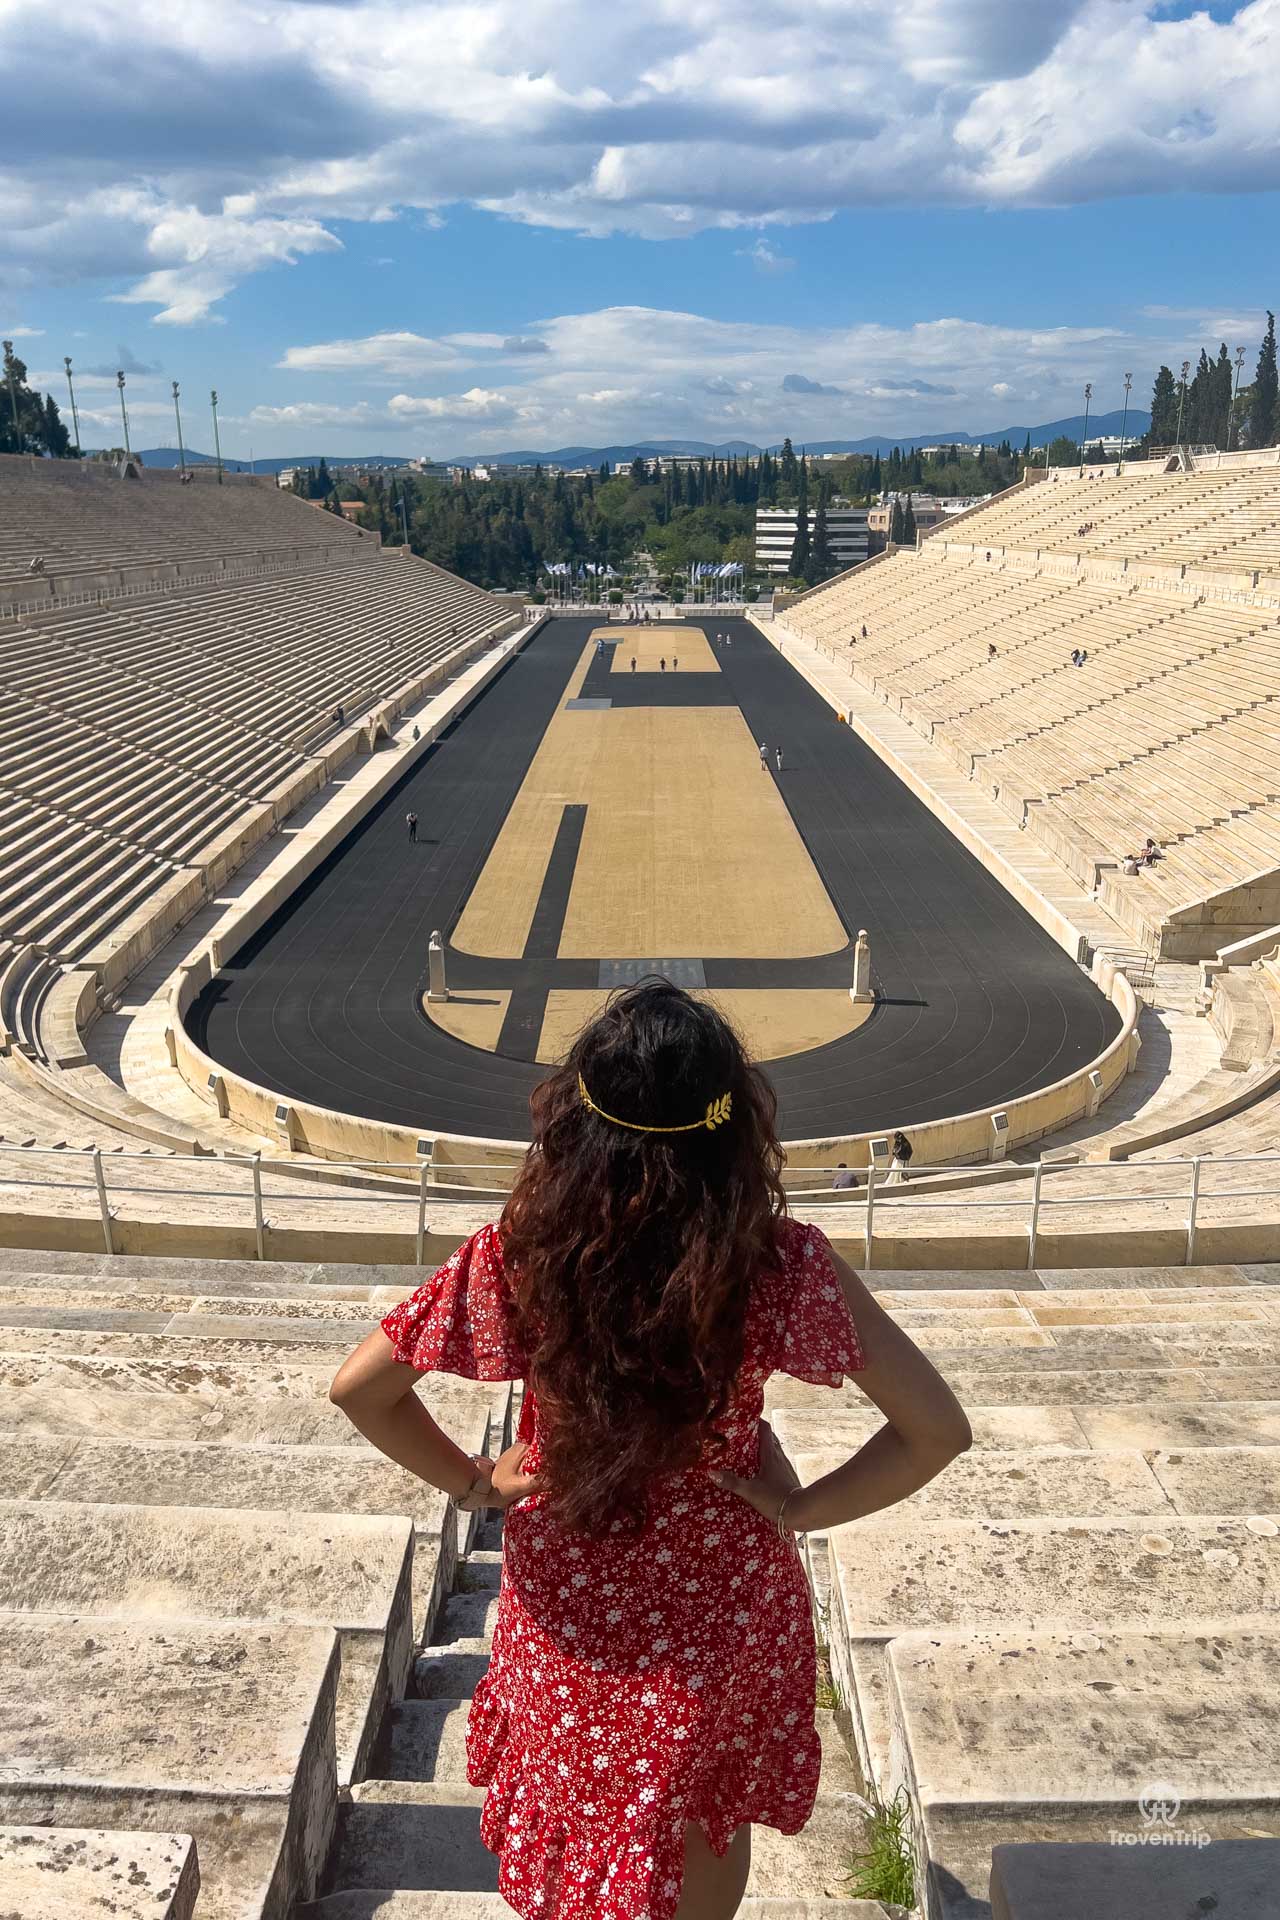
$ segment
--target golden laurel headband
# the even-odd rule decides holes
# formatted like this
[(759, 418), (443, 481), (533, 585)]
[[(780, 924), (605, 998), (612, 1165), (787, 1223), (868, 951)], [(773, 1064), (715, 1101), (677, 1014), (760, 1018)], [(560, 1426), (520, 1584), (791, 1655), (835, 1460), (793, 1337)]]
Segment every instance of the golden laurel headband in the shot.
[(702, 1118), (689, 1123), (671, 1126), (650, 1126), (628, 1121), (609, 1114), (600, 1109), (591, 1097), (580, 1073), (578, 1074), (578, 1089), (581, 1101), (586, 1108), (611, 1124), (631, 1130), (652, 1133), (680, 1133), (704, 1129), (712, 1131), (731, 1119), (732, 1094), (727, 1092), (709, 1103)]

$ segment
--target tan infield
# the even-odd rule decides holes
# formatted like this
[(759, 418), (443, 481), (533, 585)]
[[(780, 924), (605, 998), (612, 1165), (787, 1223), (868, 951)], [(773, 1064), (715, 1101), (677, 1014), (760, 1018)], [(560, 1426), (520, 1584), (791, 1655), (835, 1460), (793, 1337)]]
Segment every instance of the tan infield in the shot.
[[(631, 657), (636, 657), (636, 674), (661, 672), (660, 661), (665, 658), (667, 672), (692, 673), (719, 673), (720, 667), (710, 644), (700, 629), (675, 626), (629, 629), (598, 629), (598, 633), (618, 641), (612, 661), (612, 673), (629, 673)], [(678, 668), (673, 668), (673, 660), (678, 660)]]
[(437, 1025), (457, 1039), (475, 1047), (495, 1051), (510, 999), (510, 990), (472, 988), (452, 993), (446, 1002), (428, 1002), (424, 996), (423, 1005), (428, 1017)]
[(795, 958), (831, 952), (846, 944), (846, 934), (771, 774), (761, 770), (757, 746), (737, 708), (626, 708), (566, 712), (561, 704), (553, 717), (453, 936), (454, 947), (477, 956), (521, 957), (565, 804), (585, 804), (588, 808), (559, 949), (560, 958)]
[[(753, 1060), (766, 1061), (804, 1052), (834, 1041), (856, 1030), (873, 1010), (868, 1006), (855, 1006), (845, 989), (696, 989), (693, 996), (717, 1006), (734, 1025)], [(552, 1064), (564, 1058), (581, 1028), (597, 1014), (609, 996), (607, 990), (555, 989), (549, 992), (536, 1058), (540, 1064)]]

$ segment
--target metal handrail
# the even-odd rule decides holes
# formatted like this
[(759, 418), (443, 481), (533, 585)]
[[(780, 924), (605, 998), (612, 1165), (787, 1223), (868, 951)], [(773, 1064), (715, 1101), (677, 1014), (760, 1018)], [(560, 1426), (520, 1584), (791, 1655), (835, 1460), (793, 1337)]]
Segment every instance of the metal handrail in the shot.
[[(854, 1226), (860, 1212), (866, 1270), (875, 1266), (875, 1211), (878, 1204), (924, 1211), (1020, 1210), (1026, 1217), (1026, 1268), (1034, 1267), (1044, 1208), (1186, 1204), (1184, 1264), (1194, 1265), (1200, 1210), (1206, 1199), (1280, 1199), (1280, 1183), (1213, 1188), (1207, 1182), (1216, 1167), (1280, 1167), (1280, 1152), (1088, 1163), (1090, 1176), (1122, 1175), (1123, 1191), (1099, 1191), (1093, 1178), (1086, 1190), (1048, 1191), (1045, 1176), (1085, 1172), (1080, 1164), (1039, 1161), (1017, 1168), (1027, 1178), (1006, 1183), (990, 1198), (968, 1188), (931, 1196), (925, 1182), (932, 1176), (981, 1171), (976, 1166), (919, 1168), (889, 1184), (892, 1170), (877, 1166), (853, 1170), (863, 1183), (857, 1188), (807, 1188), (805, 1201), (839, 1208)], [(162, 1194), (180, 1200), (229, 1199), (226, 1189), (205, 1187), (182, 1174), (188, 1157), (129, 1151), (104, 1155), (102, 1149), (9, 1145), (0, 1140), (0, 1170), (8, 1158), (30, 1163), (53, 1156), (64, 1169), (87, 1163), (85, 1178), (47, 1178), (38, 1174), (0, 1171), (0, 1189), (30, 1188), (95, 1193), (107, 1253), (115, 1252), (113, 1196)], [(482, 1164), (438, 1165), (428, 1155), (416, 1166), (374, 1161), (333, 1162), (299, 1157), (277, 1163), (280, 1176), (300, 1170), (331, 1175), (379, 1174), (402, 1189), (372, 1192), (307, 1185), (290, 1192), (284, 1177), (270, 1195), (272, 1207), (294, 1200), (322, 1206), (417, 1204), (416, 1257), (419, 1264), (425, 1259), (428, 1202), (440, 1182), (465, 1188), (464, 1175), (477, 1175), (476, 1188), (502, 1186), (512, 1168)], [(211, 1155), (212, 1164), (246, 1170), (251, 1178), (257, 1258), (265, 1259), (268, 1227), (262, 1180), (277, 1165), (260, 1153)], [(1165, 1168), (1189, 1169), (1184, 1185), (1141, 1191), (1132, 1176)], [(166, 1176), (156, 1183), (108, 1177), (109, 1170), (140, 1161)], [(811, 1181), (840, 1171), (833, 1167), (790, 1169)]]

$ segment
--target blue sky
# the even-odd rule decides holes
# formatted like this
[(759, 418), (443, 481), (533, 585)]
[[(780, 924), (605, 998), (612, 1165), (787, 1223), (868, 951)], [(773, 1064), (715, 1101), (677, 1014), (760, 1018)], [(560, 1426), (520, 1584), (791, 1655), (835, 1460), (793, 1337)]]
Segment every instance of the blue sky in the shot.
[(169, 381), (181, 381), (189, 440), (207, 446), (208, 387), (217, 384), (228, 452), (464, 452), (671, 437), (807, 440), (997, 427), (1078, 412), (1086, 379), (1100, 409), (1120, 405), (1124, 370), (1145, 402), (1155, 366), (1225, 340), (1253, 362), (1267, 307), (1280, 291), (1275, 243), (1280, 172), (1280, 0), (1198, 7), (1115, 0), (634, 0), (626, 11), (565, 0), (473, 0), (471, 5), (301, 0), (61, 0), (0, 0), (0, 63), (15, 110), (0, 129), (0, 325), (59, 398), (63, 353), (74, 355), (87, 440), (112, 437), (115, 365), (126, 366), (134, 444), (172, 441)]

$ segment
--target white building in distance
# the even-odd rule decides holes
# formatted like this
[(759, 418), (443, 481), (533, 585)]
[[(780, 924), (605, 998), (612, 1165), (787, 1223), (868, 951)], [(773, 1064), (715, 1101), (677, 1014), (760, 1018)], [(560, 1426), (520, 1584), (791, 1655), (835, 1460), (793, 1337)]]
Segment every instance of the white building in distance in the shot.
[[(799, 518), (795, 507), (785, 508), (757, 508), (755, 528), (755, 556), (757, 568), (776, 576), (787, 576)], [(829, 506), (826, 511), (828, 541), (836, 570), (845, 570), (868, 557), (868, 512), (864, 507)], [(815, 507), (809, 507), (809, 529), (812, 540)]]

